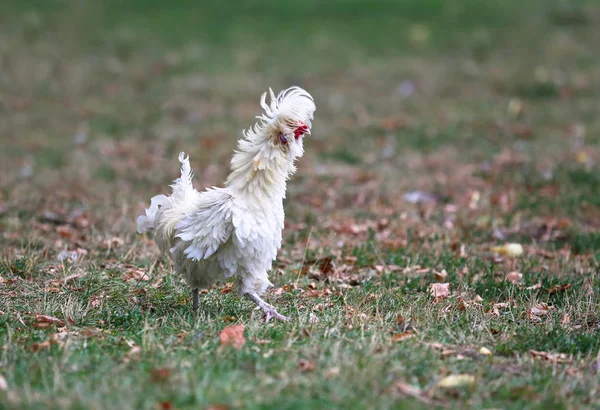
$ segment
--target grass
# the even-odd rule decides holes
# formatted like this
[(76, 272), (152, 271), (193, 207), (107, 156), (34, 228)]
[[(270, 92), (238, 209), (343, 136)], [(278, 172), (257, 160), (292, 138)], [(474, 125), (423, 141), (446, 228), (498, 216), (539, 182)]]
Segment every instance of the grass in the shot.
[[(0, 4), (0, 133), (3, 142), (0, 160), (0, 408), (62, 408), (177, 409), (280, 408), (597, 408), (600, 340), (598, 171), (600, 123), (597, 113), (599, 10), (595, 2), (364, 1), (242, 2), (234, 8), (215, 3), (142, 1), (98, 2), (36, 1)], [(239, 132), (250, 125), (258, 113), (258, 97), (269, 85), (278, 90), (292, 84), (304, 85), (315, 97), (318, 109), (306, 152), (287, 190), (285, 242), (270, 278), (276, 285), (265, 297), (293, 320), (287, 323), (264, 323), (260, 314), (221, 283), (202, 295), (200, 316), (191, 313), (191, 295), (149, 239), (135, 234), (134, 221), (152, 195), (164, 191), (177, 173), (176, 153), (190, 152), (197, 187), (222, 183)], [(219, 344), (222, 329), (243, 323), (246, 343), (240, 350)], [(506, 242), (521, 242), (525, 252), (519, 257), (500, 256), (492, 250)], [(436, 299), (429, 290), (437, 282), (447, 283), (450, 294)], [(460, 386), (442, 387), (452, 375), (473, 376)], [(419, 190), (426, 201), (409, 202)]]

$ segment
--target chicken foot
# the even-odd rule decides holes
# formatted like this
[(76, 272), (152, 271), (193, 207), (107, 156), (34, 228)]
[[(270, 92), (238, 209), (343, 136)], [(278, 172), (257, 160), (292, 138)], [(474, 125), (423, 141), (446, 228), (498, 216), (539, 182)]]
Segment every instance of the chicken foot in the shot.
[(274, 318), (283, 321), (287, 321), (290, 319), (285, 316), (278, 313), (275, 307), (269, 304), (262, 299), (255, 293), (251, 292), (245, 294), (246, 297), (252, 301), (264, 312), (265, 316), (265, 322), (269, 322), (271, 318)]

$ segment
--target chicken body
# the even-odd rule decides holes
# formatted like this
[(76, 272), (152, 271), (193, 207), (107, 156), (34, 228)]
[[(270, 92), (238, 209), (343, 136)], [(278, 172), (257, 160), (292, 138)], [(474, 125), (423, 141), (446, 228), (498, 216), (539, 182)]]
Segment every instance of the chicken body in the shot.
[(152, 198), (150, 207), (137, 220), (137, 232), (153, 231), (160, 250), (169, 254), (174, 263), (175, 272), (182, 275), (193, 291), (194, 310), (198, 309), (198, 289), (205, 288), (216, 282), (233, 278), (238, 294), (249, 298), (265, 312), (267, 322), (271, 317), (288, 320), (260, 297), (271, 284), (268, 273), (281, 245), (284, 222), (283, 200), (286, 192), (286, 181), (295, 170), (295, 160), (303, 154), (303, 134), (308, 133), (315, 108), (312, 96), (296, 86), (282, 92), (276, 97), (270, 89), (270, 104), (266, 104), (266, 92), (260, 100), (265, 111), (255, 126), (245, 132), (231, 161), (231, 171), (224, 188), (210, 188), (200, 192), (193, 188), (189, 159), (182, 153), (178, 156), (181, 163), (181, 177), (173, 182), (171, 196), (159, 195)]

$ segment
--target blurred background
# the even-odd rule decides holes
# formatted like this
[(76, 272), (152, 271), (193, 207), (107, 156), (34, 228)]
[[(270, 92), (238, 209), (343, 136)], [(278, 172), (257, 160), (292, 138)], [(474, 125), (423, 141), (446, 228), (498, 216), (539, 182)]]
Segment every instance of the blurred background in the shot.
[[(580, 233), (600, 227), (597, 162), (599, 155), (600, 6), (594, 1), (365, 0), (297, 1), (254, 0), (233, 2), (112, 0), (102, 1), (3, 0), (0, 6), (0, 213), (5, 245), (20, 246), (23, 227), (30, 226), (46, 237), (51, 219), (70, 220), (83, 216), (93, 244), (114, 236), (127, 242), (134, 231), (133, 221), (152, 195), (168, 190), (166, 185), (178, 175), (177, 152), (190, 153), (198, 188), (225, 181), (230, 157), (242, 130), (255, 122), (260, 94), (271, 86), (277, 91), (295, 84), (304, 87), (316, 98), (317, 110), (313, 130), (286, 203), (290, 222), (361, 232), (360, 220), (373, 221), (386, 214), (399, 223), (387, 236), (406, 239), (412, 223), (428, 235), (437, 232), (483, 242), (516, 238), (541, 241), (550, 221)], [(599, 244), (596, 236), (581, 246), (584, 250)], [(340, 238), (329, 241), (324, 243), (337, 247)]]

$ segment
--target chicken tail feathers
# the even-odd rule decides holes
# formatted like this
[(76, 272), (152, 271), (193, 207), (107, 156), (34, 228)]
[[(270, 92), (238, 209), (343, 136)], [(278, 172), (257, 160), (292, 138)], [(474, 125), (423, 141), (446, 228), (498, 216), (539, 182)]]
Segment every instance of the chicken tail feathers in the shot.
[(181, 164), (181, 174), (180, 178), (176, 179), (171, 186), (173, 190), (172, 196), (177, 200), (183, 200), (187, 197), (194, 192), (192, 181), (193, 174), (191, 168), (189, 160), (189, 156), (185, 156), (185, 152), (181, 152), (178, 158)]
[(157, 215), (161, 206), (167, 206), (170, 202), (169, 198), (164, 195), (158, 195), (151, 198), (151, 202), (150, 207), (145, 210), (145, 215), (140, 215), (137, 219), (137, 232), (141, 234), (142, 233), (153, 230), (156, 226), (156, 221)]
[(179, 160), (181, 163), (181, 176), (171, 184), (172, 192), (171, 196), (161, 195), (154, 196), (151, 200), (150, 207), (146, 209), (144, 215), (140, 215), (137, 219), (137, 233), (151, 232), (155, 232), (155, 238), (161, 250), (167, 249), (172, 245), (174, 229), (184, 216), (189, 207), (193, 207), (198, 193), (193, 187), (192, 182), (193, 175), (190, 165), (189, 158), (183, 152), (179, 154)]

